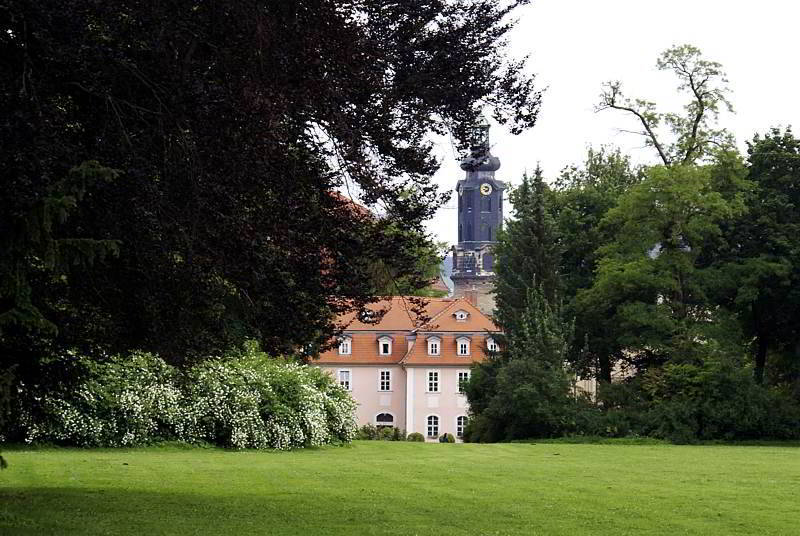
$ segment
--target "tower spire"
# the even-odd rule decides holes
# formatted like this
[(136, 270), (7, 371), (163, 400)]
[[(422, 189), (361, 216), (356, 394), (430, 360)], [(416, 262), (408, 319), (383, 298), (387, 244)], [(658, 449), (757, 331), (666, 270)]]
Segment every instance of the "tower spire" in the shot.
[(494, 311), (493, 284), (493, 246), (503, 222), (503, 194), (507, 184), (495, 178), (495, 173), (500, 167), (500, 160), (491, 154), (489, 140), (489, 122), (481, 115), (475, 125), (470, 128), (470, 153), (460, 160), (460, 168), (465, 171), (465, 177), (457, 182), (456, 189), (458, 196), (458, 243), (452, 248), (454, 293), (456, 297), (463, 297), (473, 290), (477, 291), (479, 309), (489, 315)]

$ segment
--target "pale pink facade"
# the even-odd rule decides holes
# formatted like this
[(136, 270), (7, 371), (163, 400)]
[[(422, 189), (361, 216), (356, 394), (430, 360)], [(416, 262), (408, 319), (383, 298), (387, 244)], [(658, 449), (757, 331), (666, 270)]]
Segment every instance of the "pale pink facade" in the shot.
[(365, 324), (351, 319), (342, 339), (343, 344), (321, 355), (317, 365), (327, 371), (341, 384), (350, 390), (358, 404), (357, 415), (359, 425), (368, 424), (379, 426), (392, 425), (409, 433), (419, 432), (430, 441), (447, 432), (460, 437), (468, 418), (467, 396), (460, 392), (460, 383), (468, 378), (472, 364), (485, 358), (493, 342), (491, 335), (496, 329), (491, 320), (465, 299), (431, 299), (423, 316), (417, 320), (402, 297), (377, 304), (389, 309), (378, 324)]

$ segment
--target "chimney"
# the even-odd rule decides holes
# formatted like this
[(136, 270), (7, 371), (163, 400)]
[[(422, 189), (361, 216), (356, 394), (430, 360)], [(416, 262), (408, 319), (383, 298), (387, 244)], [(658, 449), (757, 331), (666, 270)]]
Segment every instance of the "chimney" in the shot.
[(464, 298), (471, 304), (476, 307), (478, 302), (478, 292), (474, 287), (470, 290), (464, 292)]

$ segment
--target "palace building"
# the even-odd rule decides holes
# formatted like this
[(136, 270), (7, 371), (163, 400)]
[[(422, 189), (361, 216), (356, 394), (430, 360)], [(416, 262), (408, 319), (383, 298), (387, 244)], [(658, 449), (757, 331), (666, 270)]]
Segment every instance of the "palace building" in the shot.
[(341, 386), (349, 390), (358, 403), (357, 416), (360, 425), (391, 426), (411, 432), (420, 432), (429, 440), (435, 440), (440, 434), (451, 433), (460, 439), (468, 419), (467, 402), (461, 385), (469, 378), (471, 363), (483, 360), (488, 353), (499, 349), (493, 335), (498, 330), (491, 320), (467, 299), (449, 298), (426, 298), (427, 305), (420, 315), (406, 297), (394, 297), (371, 305), (375, 315), (386, 311), (377, 323), (364, 322), (354, 313), (341, 319), (348, 326), (340, 337), (338, 346), (322, 354), (316, 364), (331, 373)]

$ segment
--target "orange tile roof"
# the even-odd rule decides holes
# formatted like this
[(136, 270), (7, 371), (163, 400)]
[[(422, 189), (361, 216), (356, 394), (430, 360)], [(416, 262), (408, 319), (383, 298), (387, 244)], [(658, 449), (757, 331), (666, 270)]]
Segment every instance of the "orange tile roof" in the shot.
[(487, 336), (483, 334), (470, 336), (470, 355), (464, 356), (457, 355), (457, 346), (456, 339), (465, 335), (437, 335), (441, 340), (440, 355), (434, 356), (428, 355), (427, 338), (433, 334), (419, 335), (417, 341), (407, 356), (403, 358), (402, 363), (409, 365), (459, 365), (468, 366), (472, 363), (485, 360)]
[[(486, 332), (498, 332), (497, 326), (487, 317), (465, 299), (444, 298), (425, 298), (426, 303), (422, 314), (417, 314), (409, 297), (395, 297), (372, 304), (369, 309), (376, 311), (385, 310), (384, 316), (375, 324), (365, 323), (358, 320), (355, 313), (344, 315), (337, 321), (344, 327), (344, 334), (351, 338), (352, 354), (340, 356), (337, 346), (321, 354), (318, 363), (325, 364), (391, 364), (395, 363), (452, 365), (467, 364), (484, 358)], [(441, 356), (427, 356), (426, 336), (437, 333), (443, 339)], [(471, 336), (471, 356), (457, 356), (455, 340), (460, 332)], [(378, 355), (378, 339), (383, 333), (393, 337), (392, 353), (389, 357)], [(468, 313), (467, 319), (459, 322), (455, 318), (455, 313), (461, 310)], [(416, 343), (409, 352), (410, 340), (416, 335)]]

